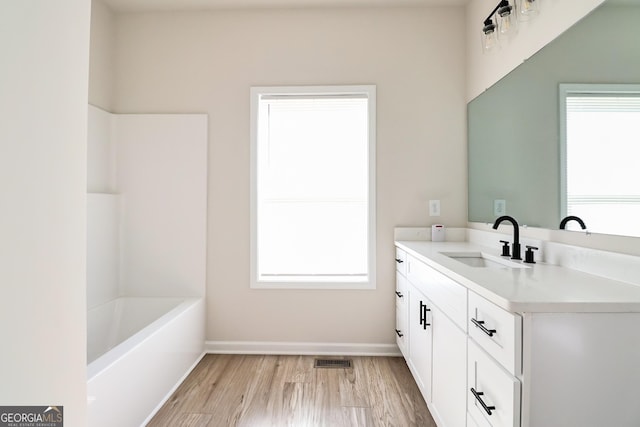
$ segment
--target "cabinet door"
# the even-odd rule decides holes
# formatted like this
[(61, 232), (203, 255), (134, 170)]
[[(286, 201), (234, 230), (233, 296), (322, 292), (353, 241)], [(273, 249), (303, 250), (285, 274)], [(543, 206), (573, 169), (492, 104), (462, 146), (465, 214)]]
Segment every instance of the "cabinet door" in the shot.
[(411, 286), (409, 292), (409, 357), (408, 364), (421, 391), (426, 402), (431, 402), (432, 343), (431, 314), (431, 303), (423, 294)]
[(464, 427), (466, 423), (467, 341), (466, 334), (450, 319), (436, 307), (432, 307), (433, 352), (432, 401), (436, 415), (442, 422), (445, 427)]

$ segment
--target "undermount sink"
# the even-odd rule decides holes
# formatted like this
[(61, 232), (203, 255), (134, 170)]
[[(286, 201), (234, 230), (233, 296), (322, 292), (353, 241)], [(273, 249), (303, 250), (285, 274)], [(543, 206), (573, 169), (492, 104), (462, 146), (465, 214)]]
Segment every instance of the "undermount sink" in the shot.
[(479, 268), (496, 268), (500, 269), (517, 268), (515, 269), (529, 268), (529, 266), (515, 262), (496, 256), (477, 251), (471, 252), (439, 252), (443, 255), (469, 266)]

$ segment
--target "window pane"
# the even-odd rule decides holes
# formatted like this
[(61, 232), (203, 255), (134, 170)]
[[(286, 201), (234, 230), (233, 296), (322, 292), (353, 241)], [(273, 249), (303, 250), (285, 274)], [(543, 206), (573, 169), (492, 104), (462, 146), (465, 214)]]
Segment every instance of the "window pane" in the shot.
[(369, 198), (371, 157), (369, 127), (369, 98), (363, 93), (328, 95), (320, 91), (317, 95), (271, 94), (260, 96), (257, 103), (256, 180), (255, 204), (256, 272), (258, 281), (277, 282), (365, 282), (369, 279), (370, 267), (371, 204)]
[(266, 202), (261, 207), (259, 227), (259, 243), (260, 263), (259, 270), (262, 275), (367, 275), (367, 205), (362, 202), (351, 203), (347, 202)]
[(368, 164), (367, 149), (367, 99), (341, 100), (325, 100), (321, 99), (301, 100), (262, 100), (259, 110), (268, 117), (259, 134), (261, 197), (274, 199), (291, 198), (304, 199), (329, 198), (364, 199), (367, 193), (367, 168)]

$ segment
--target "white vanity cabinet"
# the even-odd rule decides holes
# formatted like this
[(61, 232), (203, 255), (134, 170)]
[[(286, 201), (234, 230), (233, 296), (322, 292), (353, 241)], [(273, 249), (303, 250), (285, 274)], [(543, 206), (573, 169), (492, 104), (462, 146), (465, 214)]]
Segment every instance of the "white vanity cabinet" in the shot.
[(603, 426), (640, 427), (640, 287), (542, 263), (520, 270), (498, 269), (475, 269), (448, 258), (443, 252), (478, 250), (470, 243), (400, 242), (402, 260), (397, 287), (407, 297), (408, 305), (396, 304), (400, 325), (408, 309), (408, 324), (403, 353), (438, 427), (599, 427)]

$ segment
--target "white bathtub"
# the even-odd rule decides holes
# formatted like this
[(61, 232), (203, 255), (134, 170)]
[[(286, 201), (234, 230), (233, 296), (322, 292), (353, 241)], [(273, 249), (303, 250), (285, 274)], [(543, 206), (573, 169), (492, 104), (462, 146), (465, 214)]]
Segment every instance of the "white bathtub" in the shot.
[(89, 310), (87, 320), (88, 330), (87, 369), (88, 391), (88, 423), (89, 427), (114, 426), (124, 427), (144, 425), (151, 417), (201, 358), (204, 350), (204, 301), (200, 298), (120, 298)]

